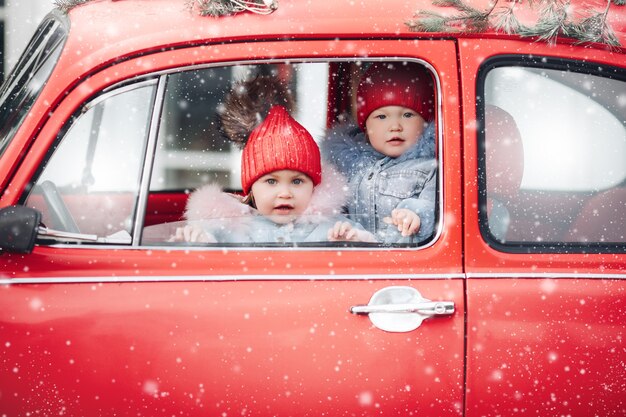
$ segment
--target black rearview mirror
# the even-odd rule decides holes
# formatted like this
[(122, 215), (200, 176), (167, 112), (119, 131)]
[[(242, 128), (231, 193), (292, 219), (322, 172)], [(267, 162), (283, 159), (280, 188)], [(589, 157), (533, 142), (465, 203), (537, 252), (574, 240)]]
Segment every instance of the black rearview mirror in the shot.
[(36, 210), (32, 208), (24, 206), (11, 206), (0, 209), (0, 248), (4, 251), (15, 253), (32, 253), (41, 219), (41, 214)]

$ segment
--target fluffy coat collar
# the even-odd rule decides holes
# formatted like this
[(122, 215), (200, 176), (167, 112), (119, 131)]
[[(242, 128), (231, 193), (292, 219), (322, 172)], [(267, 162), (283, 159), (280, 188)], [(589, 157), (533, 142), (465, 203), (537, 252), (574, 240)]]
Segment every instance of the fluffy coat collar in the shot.
[[(211, 219), (259, 215), (257, 210), (246, 204), (242, 203), (242, 197), (237, 195), (223, 192), (218, 184), (207, 184), (194, 191), (188, 199), (183, 218), (188, 221), (207, 220)], [(347, 201), (349, 191), (345, 177), (328, 164), (323, 164), (322, 182), (314, 188), (313, 195), (309, 206), (303, 214), (305, 219), (309, 220), (317, 218), (321, 219), (340, 214)]]
[(332, 150), (333, 145), (333, 141), (346, 141), (352, 146), (362, 155), (366, 155), (376, 160), (387, 158), (391, 160), (393, 164), (415, 159), (431, 159), (435, 158), (435, 124), (432, 122), (427, 124), (417, 143), (407, 150), (401, 155), (395, 158), (389, 157), (375, 150), (370, 144), (364, 132), (350, 120), (333, 128), (324, 144)]

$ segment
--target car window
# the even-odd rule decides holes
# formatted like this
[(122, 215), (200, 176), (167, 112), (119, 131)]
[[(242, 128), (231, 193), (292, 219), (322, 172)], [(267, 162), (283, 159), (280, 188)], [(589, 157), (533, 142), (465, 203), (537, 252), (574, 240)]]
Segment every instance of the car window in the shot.
[(60, 136), (60, 142), (35, 183), (25, 204), (38, 209), (43, 213), (43, 222), (47, 227), (66, 232), (88, 234), (117, 243), (130, 243), (138, 201), (140, 182), (154, 100), (156, 82), (147, 82), (113, 91), (90, 102), (73, 118)]
[[(357, 84), (372, 62), (277, 62), (202, 68), (165, 74), (166, 85), (150, 184), (142, 244), (256, 245), (307, 243), (319, 246), (329, 244), (327, 234), (329, 227), (345, 219), (354, 227), (368, 231), (370, 224), (378, 224), (397, 240), (390, 241), (368, 236), (368, 243), (404, 243), (414, 245), (425, 242), (434, 235), (437, 165), (434, 161), (434, 92), (430, 91), (423, 108), (428, 110), (428, 146), (410, 163), (389, 171), (372, 173), (375, 192), (388, 207), (384, 209), (388, 217), (398, 203), (406, 200), (408, 209), (429, 212), (423, 219), (424, 230), (431, 230), (418, 242), (414, 236), (401, 237), (395, 225), (374, 217), (375, 207), (350, 208), (349, 195), (353, 172), (341, 172), (345, 157), (331, 162), (325, 150), (325, 143), (335, 129), (357, 133)], [(255, 201), (241, 203), (248, 193), (242, 187), (242, 159), (251, 162), (242, 152), (252, 130), (266, 120), (268, 108), (258, 112), (252, 103), (268, 84), (279, 85), (260, 100), (274, 103), (274, 99), (287, 109), (290, 116), (310, 134), (322, 153), (323, 186), (316, 186), (309, 209), (299, 213), (298, 221), (282, 226), (273, 222), (264, 222)], [(408, 65), (409, 74), (416, 74), (434, 90), (432, 73), (421, 64), (400, 61), (384, 64), (401, 69)], [(252, 161), (258, 165), (280, 159), (280, 144), (283, 139), (277, 139), (276, 146)], [(177, 230), (191, 225), (206, 232), (207, 236), (198, 233), (192, 242), (176, 236)], [(375, 150), (369, 148), (362, 132), (357, 141), (372, 166), (379, 157)], [(233, 119), (247, 121), (250, 112), (254, 116), (245, 129), (241, 126), (232, 127)], [(234, 112), (228, 98), (233, 96), (244, 97)], [(420, 203), (419, 193), (428, 187), (428, 199)], [(368, 166), (364, 163), (357, 173), (361, 175)], [(289, 98), (281, 101), (285, 91)], [(418, 97), (412, 89), (409, 94)]]
[[(438, 180), (436, 112), (436, 76), (421, 62), (394, 61), (278, 62), (198, 67), (164, 73), (116, 85), (86, 104), (63, 128), (55, 145), (22, 201), (42, 212), (44, 225), (53, 232), (54, 241), (142, 245), (279, 246), (395, 245), (417, 247), (432, 241), (438, 229)], [(388, 150), (378, 150), (365, 135), (367, 123), (364, 108), (378, 122), (396, 117), (411, 126), (409, 138), (396, 133)], [(290, 201), (271, 202), (268, 193), (252, 192), (258, 183), (277, 184), (277, 178), (264, 178), (282, 170), (300, 175), (284, 181), (308, 189), (289, 190)], [(372, 80), (390, 82), (385, 91), (370, 86)], [(369, 86), (365, 89), (369, 102), (360, 97), (359, 80)], [(254, 150), (248, 144), (253, 136), (264, 138)], [(378, 108), (400, 108), (381, 117)], [(397, 147), (403, 149), (396, 155), (385, 155)]]
[(1, 156), (26, 117), (30, 109), (42, 90), (56, 63), (61, 52), (63, 43), (66, 37), (66, 30), (58, 20), (46, 19), (41, 24), (14, 68), (3, 85), (0, 94), (0, 156)]
[(157, 149), (151, 182), (151, 191), (193, 189), (212, 181), (230, 190), (236, 191), (241, 189), (240, 172), (241, 149), (232, 141), (228, 139), (221, 129), (220, 114), (226, 96), (238, 81), (265, 75), (282, 79), (295, 98), (304, 97), (294, 109), (294, 117), (319, 140), (323, 137), (326, 125), (326, 99), (328, 65), (323, 63), (277, 64), (219, 67), (176, 73), (168, 75)]
[(485, 176), (483, 184), (485, 197), (486, 229), (493, 239), (513, 245), (523, 242), (544, 247), (566, 244), (604, 244), (626, 242), (626, 194), (626, 83), (609, 70), (576, 72), (563, 68), (541, 68), (503, 65), (492, 69), (484, 77), (484, 162)]

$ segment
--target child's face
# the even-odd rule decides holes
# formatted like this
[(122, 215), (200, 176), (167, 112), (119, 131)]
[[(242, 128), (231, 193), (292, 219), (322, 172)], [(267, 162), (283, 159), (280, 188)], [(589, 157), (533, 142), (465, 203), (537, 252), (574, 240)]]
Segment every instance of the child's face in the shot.
[(314, 185), (312, 181), (307, 175), (297, 171), (289, 170), (280, 170), (264, 175), (254, 182), (251, 188), (257, 210), (262, 215), (267, 216), (276, 223), (281, 224), (286, 224), (294, 220), (305, 211), (311, 201)]
[(366, 120), (365, 126), (368, 139), (373, 148), (384, 155), (392, 157), (398, 157), (415, 144), (416, 144), (424, 129), (425, 125), (425, 120), (417, 113), (412, 109), (400, 106), (385, 106), (377, 109), (370, 114)]

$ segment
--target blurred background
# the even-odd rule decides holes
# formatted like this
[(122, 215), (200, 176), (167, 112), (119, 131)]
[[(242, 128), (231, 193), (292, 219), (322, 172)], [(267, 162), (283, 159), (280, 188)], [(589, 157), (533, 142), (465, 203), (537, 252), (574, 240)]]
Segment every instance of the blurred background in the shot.
[(5, 76), (14, 65), (44, 16), (54, 8), (54, 4), (53, 0), (0, 0), (0, 77), (3, 81)]

